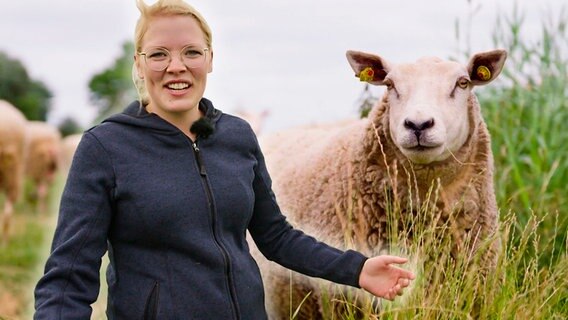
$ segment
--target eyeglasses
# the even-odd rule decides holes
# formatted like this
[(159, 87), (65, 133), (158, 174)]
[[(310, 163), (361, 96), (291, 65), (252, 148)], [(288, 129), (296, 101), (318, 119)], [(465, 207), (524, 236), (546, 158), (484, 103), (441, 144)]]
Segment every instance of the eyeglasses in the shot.
[[(172, 55), (169, 50), (162, 48), (151, 48), (147, 51), (138, 53), (139, 55), (143, 55), (146, 63), (149, 68), (154, 71), (163, 71), (168, 67), (172, 60)], [(183, 48), (180, 52), (180, 58), (181, 60), (187, 68), (198, 68), (204, 65), (209, 48), (200, 48), (190, 45)]]

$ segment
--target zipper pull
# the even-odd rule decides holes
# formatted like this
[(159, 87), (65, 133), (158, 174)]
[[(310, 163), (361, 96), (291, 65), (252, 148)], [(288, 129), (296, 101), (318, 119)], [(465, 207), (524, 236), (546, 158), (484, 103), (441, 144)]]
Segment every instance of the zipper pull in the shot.
[(196, 142), (193, 142), (192, 146), (195, 152), (198, 165), (200, 173), (202, 176), (206, 176), (207, 174), (205, 168), (203, 164), (202, 156), (201, 155), (200, 150), (197, 145)]

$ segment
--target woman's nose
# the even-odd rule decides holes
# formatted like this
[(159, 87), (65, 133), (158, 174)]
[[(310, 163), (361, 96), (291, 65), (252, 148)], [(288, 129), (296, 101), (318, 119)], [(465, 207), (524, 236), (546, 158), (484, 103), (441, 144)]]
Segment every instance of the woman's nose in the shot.
[(174, 72), (186, 71), (187, 69), (187, 67), (181, 57), (177, 57), (174, 55), (173, 55), (168, 66), (167, 71)]

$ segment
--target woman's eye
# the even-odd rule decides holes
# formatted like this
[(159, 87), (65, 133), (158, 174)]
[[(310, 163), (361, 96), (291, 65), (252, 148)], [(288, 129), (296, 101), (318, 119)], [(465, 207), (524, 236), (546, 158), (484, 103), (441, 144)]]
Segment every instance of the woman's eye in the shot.
[(204, 54), (199, 50), (193, 49), (189, 49), (185, 51), (184, 54), (185, 57), (194, 58), (202, 56)]
[(148, 57), (151, 59), (158, 60), (162, 59), (166, 59), (168, 56), (168, 54), (166, 52), (162, 51), (156, 51), (148, 54)]
[(384, 83), (388, 90), (393, 89), (394, 87), (394, 83), (391, 81), (393, 80), (387, 79)]

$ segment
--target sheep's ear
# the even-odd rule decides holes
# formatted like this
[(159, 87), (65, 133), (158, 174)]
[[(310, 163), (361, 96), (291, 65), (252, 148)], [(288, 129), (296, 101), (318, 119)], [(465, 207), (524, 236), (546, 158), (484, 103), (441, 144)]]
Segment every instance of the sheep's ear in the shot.
[(379, 56), (367, 53), (350, 50), (346, 52), (347, 59), (354, 72), (356, 77), (363, 81), (376, 85), (383, 85), (385, 77), (389, 71), (387, 62)]
[(506, 59), (508, 53), (504, 50), (492, 50), (494, 51), (483, 52), (475, 54), (470, 60), (468, 64), (468, 72), (473, 85), (484, 85), (494, 80), (500, 74)]

